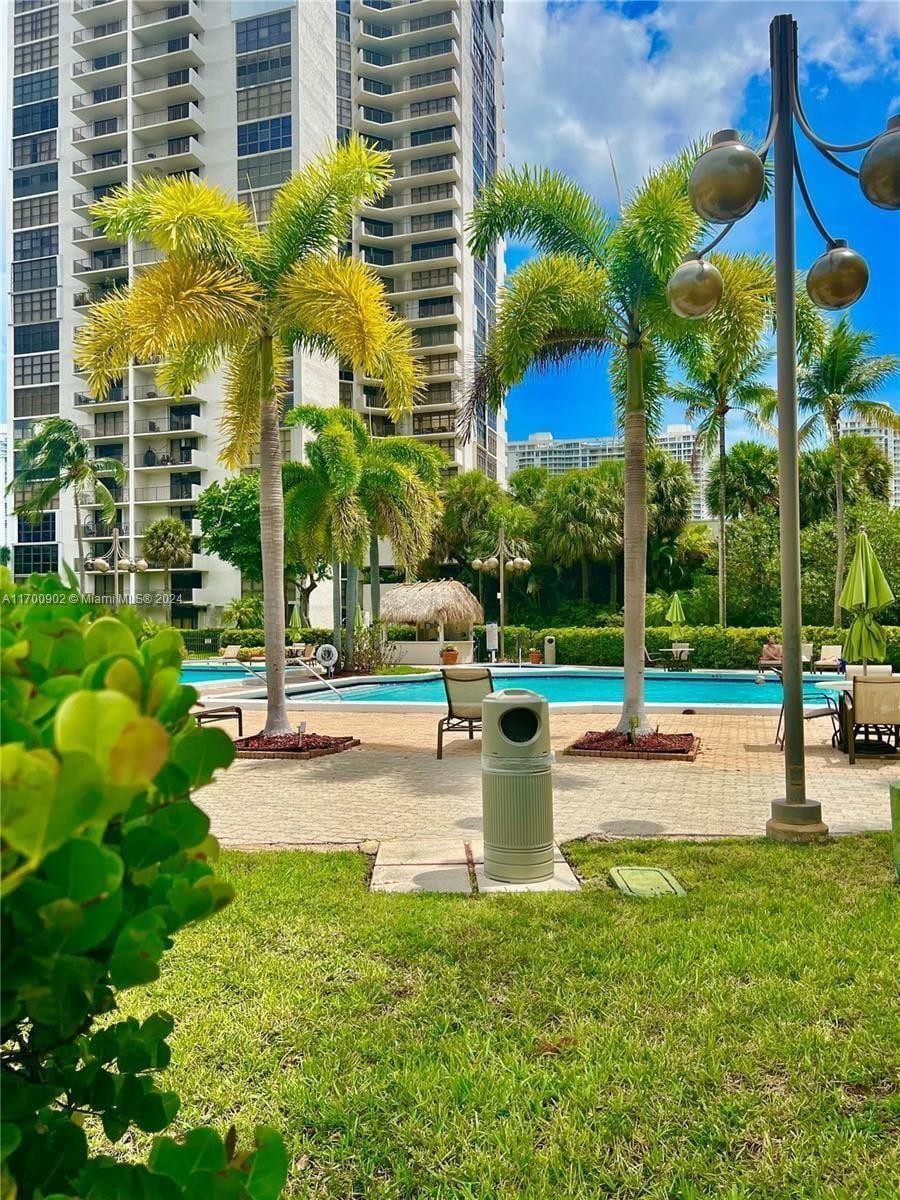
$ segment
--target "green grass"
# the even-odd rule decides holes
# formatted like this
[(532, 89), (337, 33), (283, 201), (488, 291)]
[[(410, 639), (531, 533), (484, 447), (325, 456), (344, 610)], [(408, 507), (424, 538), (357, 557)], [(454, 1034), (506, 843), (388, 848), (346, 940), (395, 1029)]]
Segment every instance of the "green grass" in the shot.
[(373, 673), (376, 675), (387, 675), (385, 676), (415, 674), (432, 673), (438, 669), (437, 667), (430, 667), (410, 666), (403, 664), (390, 664), (377, 668)]
[[(178, 1020), (167, 1081), (185, 1101), (177, 1122), (277, 1126), (286, 1138), (293, 1162), (289, 1196), (506, 1200), (697, 1198), (885, 1198), (895, 1196), (900, 1170), (900, 1057), (897, 1014), (898, 887), (892, 884), (888, 837), (877, 835), (794, 849), (761, 841), (573, 843), (566, 850), (588, 885), (583, 894), (478, 897), (370, 895), (366, 890), (368, 861), (357, 855), (289, 852), (223, 855), (222, 870), (238, 888), (234, 905), (213, 920), (180, 936), (154, 989), (125, 997), (131, 1006), (167, 1008)], [(606, 885), (610, 865), (642, 862), (668, 866), (689, 890), (684, 899), (628, 901)]]

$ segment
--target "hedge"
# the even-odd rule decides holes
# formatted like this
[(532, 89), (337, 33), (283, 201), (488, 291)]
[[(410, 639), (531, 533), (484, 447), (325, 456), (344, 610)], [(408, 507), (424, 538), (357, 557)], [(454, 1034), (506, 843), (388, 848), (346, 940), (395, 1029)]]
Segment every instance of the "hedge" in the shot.
[[(225, 629), (218, 631), (219, 647), (223, 647), (236, 645), (241, 648), (255, 648), (264, 647), (265, 636), (263, 628), (250, 628), (248, 629)], [(333, 642), (333, 631), (329, 628), (304, 628), (292, 631), (289, 627), (286, 631), (286, 645), (301, 643), (310, 643), (316, 645)], [(390, 626), (387, 630), (388, 639), (402, 641), (415, 640), (415, 628), (407, 626)], [(179, 631), (183, 633), (207, 633), (210, 631)]]

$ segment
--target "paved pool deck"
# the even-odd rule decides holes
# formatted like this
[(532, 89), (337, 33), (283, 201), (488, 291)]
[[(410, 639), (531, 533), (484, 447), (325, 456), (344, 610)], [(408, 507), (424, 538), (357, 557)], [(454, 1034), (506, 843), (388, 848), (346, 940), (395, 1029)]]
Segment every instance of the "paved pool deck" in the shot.
[[(376, 844), (386, 840), (481, 838), (480, 743), (458, 735), (447, 737), (443, 761), (435, 758), (437, 717), (416, 714), (322, 711), (292, 713), (292, 720), (306, 720), (309, 732), (356, 735), (362, 747), (333, 756), (303, 761), (240, 760), (196, 797), (211, 817), (213, 833), (228, 847), (272, 847)], [(773, 743), (775, 715), (705, 715), (652, 717), (662, 732), (692, 731), (702, 739), (701, 751), (694, 763), (565, 758), (558, 753), (587, 729), (609, 728), (610, 719), (602, 714), (551, 715), (552, 745), (558, 756), (554, 774), (556, 842), (590, 834), (620, 837), (762, 835), (772, 799), (784, 794), (782, 753)], [(900, 778), (900, 761), (864, 760), (853, 766), (830, 745), (830, 726), (824, 720), (807, 723), (807, 792), (822, 803), (824, 819), (834, 834), (889, 829), (889, 783)], [(264, 720), (261, 711), (245, 712), (245, 734), (259, 730)]]

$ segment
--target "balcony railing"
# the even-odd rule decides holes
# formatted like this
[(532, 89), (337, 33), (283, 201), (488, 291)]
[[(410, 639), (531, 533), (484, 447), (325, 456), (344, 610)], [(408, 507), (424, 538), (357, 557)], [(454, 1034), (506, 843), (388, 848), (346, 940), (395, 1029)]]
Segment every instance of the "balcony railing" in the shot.
[(85, 74), (102, 71), (124, 65), (125, 59), (124, 53), (120, 51), (81, 61), (76, 61), (73, 65), (73, 77), (79, 77)]
[(182, 68), (173, 71), (136, 82), (134, 86), (134, 94), (141, 95), (190, 84), (199, 90), (199, 75), (197, 71), (191, 68)]
[(100, 271), (116, 271), (128, 268), (128, 261), (127, 252), (120, 250), (118, 254), (100, 257), (96, 256), (89, 259), (76, 261), (73, 265), (73, 272), (77, 275)]
[(145, 46), (139, 47), (134, 51), (133, 57), (135, 61), (143, 61), (149, 59), (190, 50), (196, 52), (197, 44), (197, 38), (190, 34), (183, 34), (164, 41)]
[(191, 417), (171, 416), (161, 416), (154, 419), (144, 419), (135, 421), (133, 429), (135, 434), (146, 434), (190, 433), (194, 432)]
[(72, 108), (75, 110), (124, 99), (125, 95), (124, 87), (120, 84), (115, 84), (107, 87), (84, 93), (77, 94), (73, 97)]
[(127, 126), (124, 117), (115, 116), (110, 118), (95, 121), (75, 128), (72, 134), (72, 141), (76, 142), (104, 137), (127, 132)]
[(174, 452), (158, 452), (152, 449), (148, 449), (141, 454), (135, 455), (133, 462), (135, 468), (151, 468), (155, 467), (174, 468), (189, 466), (197, 462), (200, 452), (198, 448), (184, 447)]
[(134, 23), (137, 28), (152, 24), (157, 24), (167, 20), (172, 20), (198, 12), (199, 6), (189, 0), (179, 0), (179, 2), (166, 5), (138, 16)]
[(85, 407), (97, 404), (112, 403), (123, 403), (127, 401), (128, 395), (127, 390), (122, 387), (115, 387), (110, 389), (105, 398), (101, 398), (95, 397), (87, 393), (76, 392), (74, 396), (74, 402), (77, 407)]
[(127, 162), (127, 151), (122, 148), (112, 151), (95, 154), (88, 158), (79, 159), (73, 162), (73, 174), (87, 174), (99, 171), (112, 169), (125, 166)]
[(116, 21), (99, 24), (89, 28), (76, 30), (73, 36), (73, 45), (78, 45), (85, 42), (111, 36), (124, 31), (127, 23), (123, 20)]
[(168, 141), (147, 146), (137, 147), (133, 154), (133, 161), (137, 163), (187, 154), (192, 152), (196, 154), (198, 146), (197, 141), (189, 136), (168, 139)]
[[(190, 118), (199, 121), (200, 115), (200, 108), (195, 102), (186, 101), (182, 104), (176, 105), (146, 113), (141, 113), (135, 118), (133, 124), (136, 128), (169, 123)], [(172, 115), (171, 108), (175, 108), (179, 110), (177, 115)]]

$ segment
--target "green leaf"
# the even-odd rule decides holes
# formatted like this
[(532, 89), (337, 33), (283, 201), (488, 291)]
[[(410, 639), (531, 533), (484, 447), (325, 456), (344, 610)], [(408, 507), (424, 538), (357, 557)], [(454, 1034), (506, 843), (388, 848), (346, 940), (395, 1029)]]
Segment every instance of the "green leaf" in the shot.
[(151, 826), (158, 832), (174, 840), (179, 848), (186, 849), (200, 845), (208, 835), (210, 824), (209, 818), (206, 813), (191, 801), (185, 800), (167, 805), (155, 811), (150, 818)]
[(128, 830), (123, 839), (122, 848), (123, 855), (131, 871), (139, 871), (165, 860), (180, 849), (174, 837), (163, 833), (147, 825), (138, 825)]
[(282, 1140), (277, 1131), (268, 1127), (258, 1127), (255, 1131), (256, 1150), (247, 1161), (248, 1177), (245, 1186), (253, 1200), (276, 1200), (281, 1194), (287, 1180), (288, 1164), (287, 1153)]
[(55, 743), (60, 752), (79, 751), (89, 754), (103, 771), (109, 766), (111, 752), (127, 726), (138, 719), (140, 715), (132, 700), (118, 692), (104, 690), (100, 691), (78, 691), (64, 700), (57, 712), (54, 725)]
[(137, 704), (140, 704), (143, 692), (143, 681), (140, 671), (134, 662), (127, 658), (118, 658), (111, 663), (104, 676), (104, 684), (107, 689), (119, 692), (127, 696)]
[(4, 1160), (11, 1155), (21, 1142), (21, 1134), (18, 1128), (14, 1125), (8, 1122), (2, 1122), (0, 1125), (0, 1160)]
[(109, 776), (113, 786), (137, 789), (147, 786), (166, 761), (169, 744), (169, 736), (159, 722), (150, 717), (139, 717), (124, 728), (112, 749), (110, 757)]
[(173, 1092), (158, 1092), (154, 1091), (145, 1096), (136, 1119), (137, 1126), (145, 1132), (158, 1132), (168, 1126), (177, 1114), (180, 1104), (177, 1094)]
[(137, 643), (133, 635), (123, 622), (113, 617), (102, 617), (88, 626), (84, 639), (85, 656), (88, 661), (94, 661), (113, 655), (136, 655), (138, 651)]
[(223, 730), (203, 728), (193, 728), (184, 732), (172, 744), (172, 760), (187, 773), (192, 788), (203, 786), (210, 781), (216, 769), (228, 766), (233, 761), (235, 754), (233, 742)]
[(62, 895), (81, 904), (116, 890), (121, 883), (123, 872), (122, 862), (116, 854), (85, 838), (71, 838), (59, 849), (46, 858), (43, 868), (44, 876), (61, 891)]
[(181, 1145), (173, 1139), (165, 1137), (155, 1141), (149, 1160), (149, 1166), (152, 1171), (169, 1176), (181, 1185), (186, 1185), (191, 1176), (197, 1173), (215, 1173), (225, 1170), (228, 1162), (222, 1138), (213, 1130), (201, 1128), (187, 1132)]

